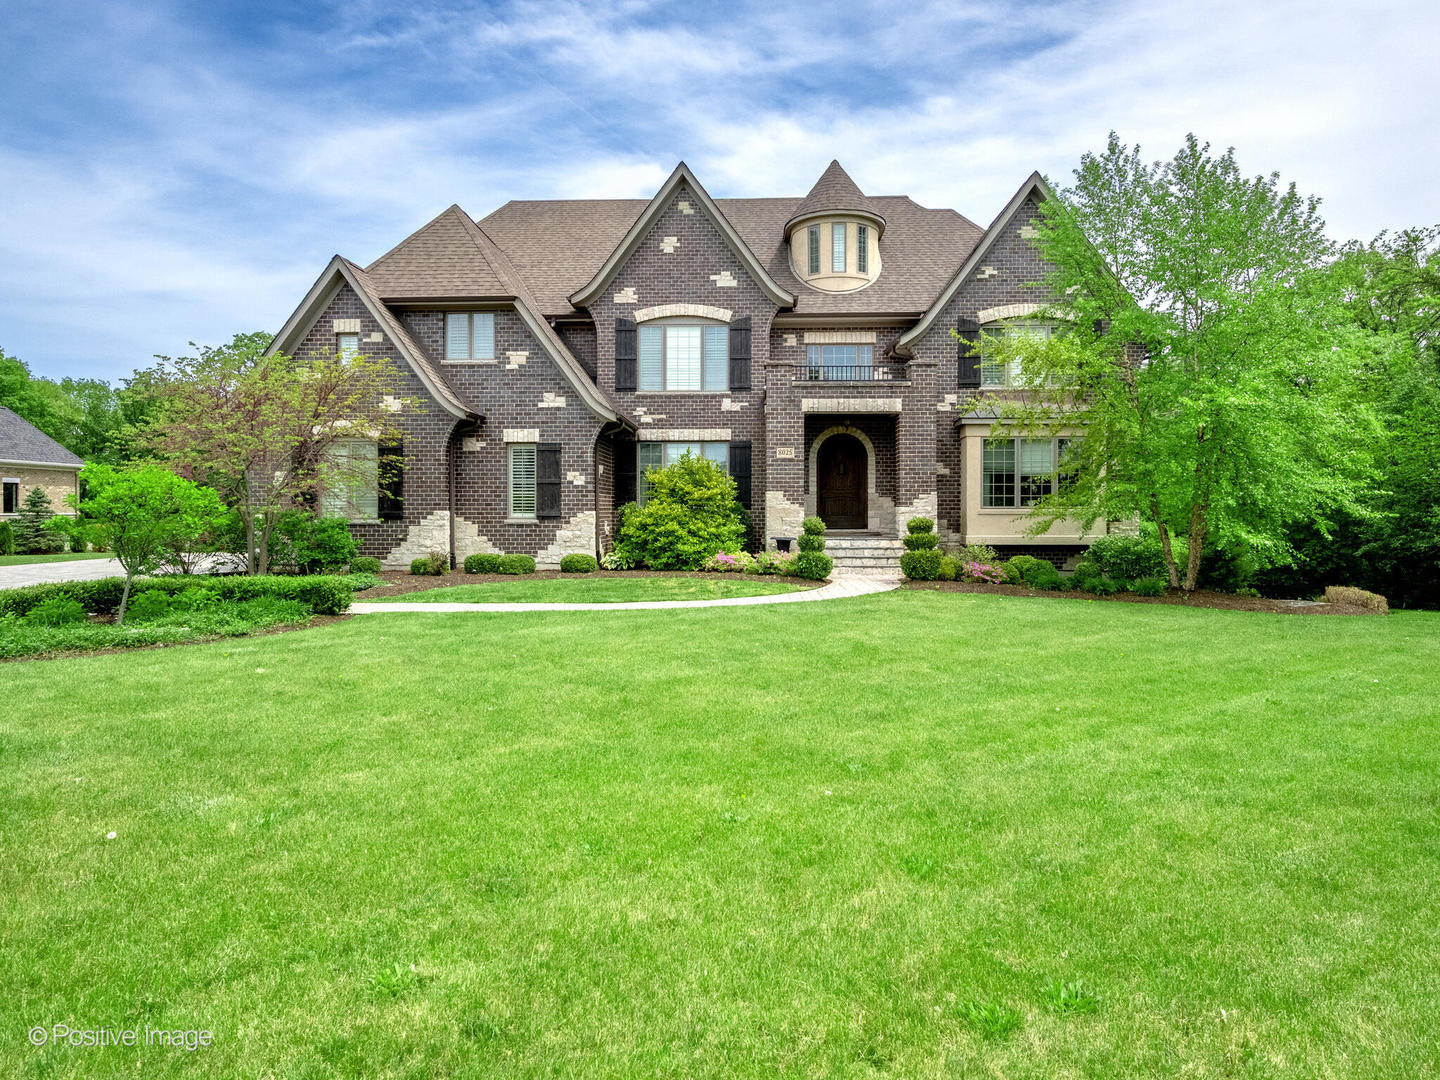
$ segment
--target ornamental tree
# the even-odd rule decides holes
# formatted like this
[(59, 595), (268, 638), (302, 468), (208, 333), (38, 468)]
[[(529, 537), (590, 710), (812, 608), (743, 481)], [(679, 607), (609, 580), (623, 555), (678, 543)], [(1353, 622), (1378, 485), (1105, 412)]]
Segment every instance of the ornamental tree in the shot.
[[(1327, 267), (1334, 250), (1325, 236), (1317, 200), (1280, 185), (1278, 175), (1246, 177), (1228, 150), (1217, 158), (1191, 135), (1171, 160), (1147, 164), (1112, 133), (1106, 152), (1083, 156), (1074, 185), (1044, 203), (1036, 244), (1053, 269), (1044, 284), (1052, 302), (1040, 316), (1068, 329), (1045, 340), (1012, 335), (986, 342), (987, 358), (1018, 365), (1021, 392), (1000, 403), (996, 435), (1077, 434), (1053, 491), (1032, 510), (1032, 530), (1041, 533), (1058, 519), (1150, 521), (1158, 530), (1172, 587), (1195, 589), (1206, 550), (1245, 555), (1263, 567), (1293, 558), (1287, 529), (1303, 520), (1326, 532), (1339, 512), (1364, 513), (1357, 500), (1366, 484), (1372, 423), (1354, 378), (1365, 349)], [(1170, 540), (1173, 533), (1188, 537), (1187, 565), (1177, 568)]]
[(199, 348), (197, 357), (158, 357), (159, 363), (145, 378), (157, 399), (143, 429), (143, 443), (178, 472), (213, 487), (241, 517), (248, 572), (264, 574), (270, 569), (270, 543), (283, 514), (299, 505), (310, 504), (324, 487), (364, 481), (365, 460), (334, 453), (338, 441), (357, 437), (378, 440), (394, 430), (395, 410), (407, 403), (397, 395), (395, 372), (388, 360), (366, 356), (313, 354), (298, 358), (267, 351), (272, 337), (264, 333), (238, 334), (227, 346)]
[(88, 496), (77, 506), (93, 523), (94, 532), (113, 551), (127, 573), (116, 623), (123, 624), (134, 577), (154, 571), (168, 561), (173, 550), (188, 550), (224, 518), (224, 509), (216, 492), (178, 476), (161, 466), (149, 465), (123, 469), (105, 465), (88, 465), (80, 471)]
[(624, 507), (616, 553), (653, 569), (701, 570), (706, 560), (720, 551), (738, 552), (746, 537), (745, 513), (736, 498), (736, 484), (726, 471), (713, 462), (687, 452), (668, 467), (652, 469), (645, 475), (650, 487), (645, 505)]

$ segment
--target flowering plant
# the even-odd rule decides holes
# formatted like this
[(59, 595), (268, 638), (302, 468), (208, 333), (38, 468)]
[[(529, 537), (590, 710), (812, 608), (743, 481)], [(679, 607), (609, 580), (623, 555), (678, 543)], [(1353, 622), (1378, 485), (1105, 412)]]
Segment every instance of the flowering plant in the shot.
[(749, 572), (754, 561), (752, 557), (744, 552), (732, 553), (724, 551), (720, 551), (705, 561), (702, 567), (705, 571), (727, 573), (740, 573)]
[(1004, 584), (1007, 579), (1006, 573), (1002, 567), (972, 561), (964, 564), (964, 576), (969, 580), (980, 583), (991, 584)]

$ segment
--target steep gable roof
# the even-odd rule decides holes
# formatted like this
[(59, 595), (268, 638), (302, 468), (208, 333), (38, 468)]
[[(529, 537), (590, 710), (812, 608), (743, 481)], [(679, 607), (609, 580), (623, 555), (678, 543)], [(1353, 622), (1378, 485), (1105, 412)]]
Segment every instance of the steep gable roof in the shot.
[(313, 324), (343, 282), (350, 286), (434, 399), (457, 419), (479, 418), (448, 383), (420, 346), (383, 302), (365, 271), (357, 265), (336, 254), (272, 342), (266, 353), (290, 352)]
[(879, 231), (883, 233), (885, 219), (874, 207), (871, 200), (865, 196), (837, 160), (833, 160), (805, 198), (795, 207), (786, 223), (787, 230), (794, 224), (807, 218), (832, 213), (857, 213), (873, 218), (879, 225)]
[(1030, 175), (994, 220), (951, 280), (939, 294), (917, 323), (897, 339), (896, 348), (907, 352), (910, 344), (924, 336), (960, 287), (981, 264), (989, 251), (1011, 220), (1030, 197), (1037, 196), (1042, 202), (1053, 197), (1052, 190), (1038, 171)]
[(764, 292), (779, 306), (788, 307), (794, 304), (795, 296), (779, 285), (736, 230), (682, 160), (636, 219), (619, 243), (587, 283), (569, 297), (570, 301), (577, 308), (591, 303), (625, 260), (631, 254), (682, 183), (688, 185), (705, 211), (720, 231), (727, 244)]
[(458, 205), (452, 205), (367, 267), (365, 271), (379, 295), (391, 301), (465, 297), (476, 298), (507, 298), (514, 293), (505, 287), (495, 269), (473, 245), (469, 230), (474, 224)]
[(79, 467), (85, 464), (82, 459), (8, 408), (0, 406), (0, 463), (13, 464), (51, 465), (59, 467)]

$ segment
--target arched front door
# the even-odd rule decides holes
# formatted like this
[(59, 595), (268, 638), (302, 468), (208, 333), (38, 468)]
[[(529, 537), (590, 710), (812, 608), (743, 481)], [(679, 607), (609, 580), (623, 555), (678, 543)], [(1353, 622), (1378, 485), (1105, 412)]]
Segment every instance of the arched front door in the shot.
[(852, 434), (835, 434), (826, 439), (820, 446), (817, 459), (817, 512), (829, 529), (864, 529), (868, 526), (867, 477), (867, 456), (864, 445)]

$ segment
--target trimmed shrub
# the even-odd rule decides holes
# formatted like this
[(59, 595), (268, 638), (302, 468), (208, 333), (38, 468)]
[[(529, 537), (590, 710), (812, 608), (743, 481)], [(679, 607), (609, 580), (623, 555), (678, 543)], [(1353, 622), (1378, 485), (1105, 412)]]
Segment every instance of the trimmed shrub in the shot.
[(933, 533), (911, 533), (902, 538), (902, 542), (908, 551), (916, 551), (937, 550), (939, 546), (939, 537)]
[(563, 556), (560, 562), (560, 572), (566, 573), (587, 574), (599, 570), (599, 564), (593, 555), (582, 553), (573, 553)]
[(304, 510), (293, 510), (281, 516), (271, 543), (272, 565), (295, 567), (301, 574), (341, 571), (355, 557), (358, 547), (346, 521), (338, 517), (318, 517)]
[(810, 580), (825, 580), (833, 568), (833, 559), (819, 551), (802, 551), (795, 558), (793, 572), (796, 576)]
[[(1136, 536), (1101, 536), (1094, 541), (1086, 554), (1085, 559), (1093, 561), (1104, 574), (1116, 579), (1137, 580), (1148, 576), (1168, 580), (1168, 574), (1159, 537), (1152, 532)], [(1172, 537), (1172, 554), (1182, 575), (1188, 556), (1188, 546), (1183, 537)]]
[(1050, 561), (1032, 556), (1020, 555), (1012, 558), (1004, 564), (1008, 583), (1027, 586), (1041, 590), (1055, 590), (1062, 587), (1063, 581), (1059, 573)]
[(747, 518), (736, 498), (736, 485), (727, 472), (711, 461), (687, 453), (666, 468), (650, 470), (646, 477), (650, 486), (645, 505), (623, 507), (615, 552), (654, 569), (697, 570), (717, 551), (740, 549), (745, 539)]
[[(297, 602), (320, 614), (338, 614), (349, 608), (354, 589), (346, 578), (337, 576), (220, 576), (178, 575), (170, 577), (135, 579), (131, 597), (132, 606), (145, 592), (160, 591), (171, 596), (193, 590), (203, 590), (227, 603), (267, 598)], [(125, 582), (123, 576), (103, 579), (42, 584), (0, 591), (0, 617), (8, 614), (23, 615), (47, 600), (57, 597), (76, 601), (88, 612), (113, 615), (118, 609)]]
[(823, 519), (817, 516), (806, 516), (802, 522), (802, 534), (818, 536), (823, 536), (826, 531), (826, 526)]
[(532, 556), (521, 554), (508, 554), (501, 557), (496, 572), (501, 574), (520, 575), (533, 574), (536, 570), (536, 561)]
[(1323, 595), (1323, 600), (1328, 603), (1342, 603), (1362, 606), (1381, 614), (1389, 614), (1389, 606), (1385, 597), (1376, 593), (1357, 588), (1345, 586), (1328, 586)]
[(912, 534), (931, 533), (934, 529), (934, 524), (933, 520), (925, 517), (918, 516), (910, 518), (907, 522), (907, 532)]
[(2, 520), (0, 524), (0, 556), (15, 555), (15, 545), (13, 528), (8, 520)]
[(942, 554), (938, 576), (938, 580), (947, 581), (955, 581), (961, 575), (961, 565), (957, 559), (951, 556)]
[(1136, 595), (1144, 597), (1159, 597), (1165, 594), (1165, 583), (1160, 577), (1147, 577), (1134, 581), (1130, 588)]
[[(933, 520), (923, 517), (913, 517), (907, 523), (907, 534), (902, 540), (908, 552), (917, 552), (937, 549), (939, 545), (939, 538), (933, 531)], [(931, 563), (922, 560), (914, 565), (928, 567)], [(934, 580), (935, 574), (931, 576), (920, 580)], [(938, 575), (938, 562), (936, 571)]]
[(808, 533), (803, 533), (795, 540), (798, 552), (824, 552), (826, 544), (824, 536)]
[(24, 616), (26, 622), (44, 626), (60, 626), (84, 621), (85, 613), (82, 605), (74, 600), (55, 597), (38, 604)]
[(495, 574), (500, 572), (498, 568), (503, 555), (496, 553), (475, 553), (466, 557), (463, 564), (464, 571), (468, 574)]
[(449, 561), (447, 556), (438, 552), (427, 555), (413, 560), (410, 569), (411, 575), (441, 576), (449, 569)]
[(368, 556), (358, 556), (350, 560), (349, 569), (352, 574), (364, 573), (369, 574), (379, 574), (383, 567), (379, 558)]
[(944, 556), (939, 550), (932, 547), (919, 550), (907, 550), (900, 559), (902, 573), (909, 579), (925, 581), (936, 580), (939, 576)]

